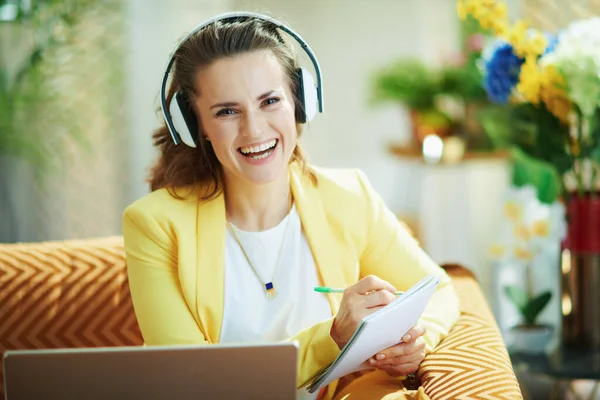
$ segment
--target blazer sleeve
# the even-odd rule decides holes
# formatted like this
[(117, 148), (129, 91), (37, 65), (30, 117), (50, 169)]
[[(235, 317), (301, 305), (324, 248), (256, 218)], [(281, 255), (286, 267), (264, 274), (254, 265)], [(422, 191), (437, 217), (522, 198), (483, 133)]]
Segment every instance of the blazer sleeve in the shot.
[(360, 258), (360, 270), (361, 278), (370, 275), (374, 275), (389, 282), (399, 290), (404, 291), (425, 277), (432, 274), (440, 277), (440, 281), (419, 322), (426, 330), (424, 337), (426, 344), (426, 352), (431, 352), (448, 333), (458, 319), (460, 314), (458, 297), (454, 290), (451, 280), (444, 270), (439, 266), (424, 252), (415, 239), (387, 207), (379, 195), (370, 184), (364, 173), (357, 171), (366, 203), (367, 226), (366, 230), (365, 245)]
[(123, 216), (123, 233), (130, 290), (135, 313), (145, 344), (150, 345), (185, 344), (208, 344), (183, 296), (179, 283), (175, 243), (155, 219), (140, 212), (133, 212), (127, 209)]
[[(176, 242), (153, 217), (139, 210), (126, 210), (123, 217), (123, 230), (130, 290), (136, 317), (146, 345), (197, 344), (209, 344), (204, 335), (202, 329), (190, 309), (182, 293), (178, 275)], [(299, 388), (306, 383), (320, 371), (331, 364), (340, 351), (330, 334), (333, 322), (333, 317), (306, 329), (284, 341), (297, 342), (299, 348), (298, 357), (297, 384)]]

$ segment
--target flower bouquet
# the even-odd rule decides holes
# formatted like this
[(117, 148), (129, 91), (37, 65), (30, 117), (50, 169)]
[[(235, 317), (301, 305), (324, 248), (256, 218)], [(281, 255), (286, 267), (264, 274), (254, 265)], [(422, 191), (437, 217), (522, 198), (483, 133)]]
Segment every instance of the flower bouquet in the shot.
[[(460, 19), (474, 18), (495, 39), (487, 46), (480, 61), (484, 77), (484, 85), (490, 99), (499, 106), (488, 113), (484, 119), (484, 126), (497, 145), (513, 147), (536, 165), (538, 174), (529, 176), (529, 181), (539, 187), (541, 199), (551, 202), (561, 194), (575, 193), (579, 196), (594, 194), (598, 187), (600, 165), (600, 17), (595, 17), (574, 22), (558, 33), (542, 32), (529, 28), (527, 22), (522, 20), (511, 23), (507, 16), (507, 8), (505, 2), (490, 0), (459, 0), (457, 8)], [(548, 180), (555, 180), (556, 188), (548, 184)], [(543, 167), (546, 172), (542, 179), (539, 175)], [(545, 180), (545, 187), (540, 181)]]

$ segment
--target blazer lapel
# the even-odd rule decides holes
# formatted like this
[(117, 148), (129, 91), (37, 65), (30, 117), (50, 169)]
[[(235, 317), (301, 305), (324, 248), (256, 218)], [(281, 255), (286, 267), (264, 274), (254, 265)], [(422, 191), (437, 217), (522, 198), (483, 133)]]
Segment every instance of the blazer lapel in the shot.
[[(326, 212), (318, 190), (308, 177), (296, 168), (290, 168), (290, 178), (295, 204), (301, 219), (303, 229), (311, 249), (322, 285), (334, 287), (343, 287), (347, 284), (339, 257), (335, 256), (339, 250), (332, 231), (328, 223)], [(334, 294), (327, 294), (333, 315), (338, 312), (341, 296)]]
[(199, 318), (205, 332), (208, 336), (207, 341), (214, 344), (219, 342), (223, 315), (224, 293), (224, 274), (226, 227), (224, 196), (222, 194), (209, 201), (199, 203), (197, 210), (197, 235), (198, 241), (197, 252), (197, 282), (196, 301)]

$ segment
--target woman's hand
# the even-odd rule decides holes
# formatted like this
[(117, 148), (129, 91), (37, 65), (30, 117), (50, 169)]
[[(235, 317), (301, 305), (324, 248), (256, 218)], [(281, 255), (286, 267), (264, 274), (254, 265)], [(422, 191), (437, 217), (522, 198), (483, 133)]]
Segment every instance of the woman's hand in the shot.
[(386, 371), (390, 376), (396, 376), (407, 375), (416, 372), (420, 364), (423, 360), (425, 356), (425, 341), (422, 336), (425, 332), (424, 327), (415, 326), (402, 338), (403, 342), (388, 348), (378, 353), (367, 361), (367, 364), (379, 369)]
[(364, 317), (374, 312), (392, 302), (396, 297), (394, 293), (396, 290), (391, 284), (375, 276), (367, 276), (345, 290), (341, 302), (339, 310), (334, 320), (330, 334), (332, 338), (341, 350), (345, 346)]

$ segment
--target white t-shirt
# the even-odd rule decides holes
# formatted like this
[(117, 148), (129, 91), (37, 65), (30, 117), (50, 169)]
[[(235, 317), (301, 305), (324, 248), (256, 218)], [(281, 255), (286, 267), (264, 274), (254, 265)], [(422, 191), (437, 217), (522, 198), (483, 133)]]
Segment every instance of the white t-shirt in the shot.
[[(260, 232), (251, 232), (243, 231), (233, 226), (236, 235), (257, 272), (260, 276), (260, 281), (248, 263), (239, 245), (228, 229), (226, 237), (224, 311), (220, 343), (263, 342), (273, 342), (285, 340), (302, 330), (331, 317), (331, 308), (324, 294), (315, 292), (314, 287), (320, 285), (314, 260), (309, 245), (303, 232), (300, 219), (294, 205), (290, 212), (276, 227)], [(263, 283), (273, 282), (277, 295), (274, 299), (268, 299)], [(311, 395), (302, 388), (298, 393), (298, 398), (315, 398), (317, 394)], [(278, 265), (277, 260), (286, 229), (285, 240)]]

